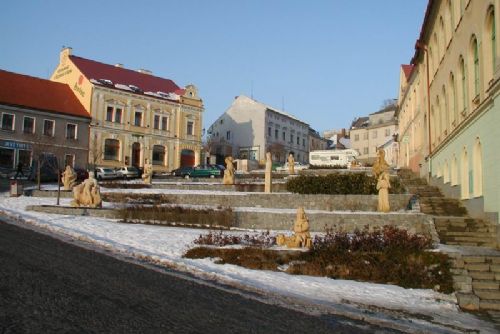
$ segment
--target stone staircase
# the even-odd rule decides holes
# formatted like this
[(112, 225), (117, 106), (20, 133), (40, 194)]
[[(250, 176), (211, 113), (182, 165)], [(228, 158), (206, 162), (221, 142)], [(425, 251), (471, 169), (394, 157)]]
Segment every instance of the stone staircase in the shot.
[(493, 320), (500, 322), (500, 251), (496, 250), (497, 245), (497, 230), (495, 225), (486, 221), (469, 217), (467, 211), (458, 200), (444, 197), (439, 188), (427, 185), (426, 181), (415, 177), (411, 171), (401, 171), (400, 176), (402, 182), (410, 193), (418, 196), (421, 212), (433, 216), (435, 227), (442, 244), (459, 246), (451, 250), (445, 250), (452, 259), (452, 268), (453, 280), (459, 306), (464, 309), (472, 311), (486, 311)]

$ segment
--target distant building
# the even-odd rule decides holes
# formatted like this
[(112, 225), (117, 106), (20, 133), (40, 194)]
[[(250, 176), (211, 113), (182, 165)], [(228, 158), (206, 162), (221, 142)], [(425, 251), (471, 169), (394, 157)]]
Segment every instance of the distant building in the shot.
[(309, 128), (309, 151), (321, 150), (325, 150), (328, 149), (328, 139), (320, 136), (319, 132), (318, 132), (311, 128)]
[(323, 136), (329, 141), (328, 149), (335, 149), (340, 150), (347, 149), (351, 148), (349, 131), (343, 128), (339, 130), (328, 130), (323, 132)]
[(0, 168), (8, 170), (14, 169), (20, 161), (25, 168), (30, 167), (42, 155), (54, 156), (62, 166), (69, 165), (73, 167), (86, 168), (87, 164), (90, 116), (71, 90), (67, 85), (33, 77), (0, 70), (0, 113), (1, 117), (0, 140)]
[[(363, 163), (373, 163), (377, 155), (378, 148), (385, 147), (387, 143), (393, 140), (397, 130), (397, 104), (392, 104), (377, 112), (371, 114), (367, 117), (361, 117), (353, 121), (350, 130), (350, 138), (351, 148), (357, 150), (360, 155), (356, 158)], [(396, 166), (396, 161), (394, 161), (392, 166)]]
[(122, 64), (110, 65), (72, 55), (71, 48), (61, 50), (60, 61), (50, 80), (67, 84), (73, 91), (91, 117), (89, 160), (92, 164), (114, 167), (129, 165), (141, 167), (148, 158), (153, 165), (155, 171), (168, 171), (184, 165), (191, 166), (200, 163), (203, 105), (196, 88), (191, 84), (182, 89), (171, 80), (155, 76), (148, 69), (132, 70), (124, 68)]
[(242, 95), (235, 98), (231, 105), (210, 127), (208, 131), (211, 143), (211, 153), (217, 155), (217, 162), (222, 162), (225, 155), (232, 155), (237, 158), (257, 160), (261, 163), (265, 163), (265, 155), (267, 151), (272, 152), (273, 160), (277, 162), (285, 162), (290, 152), (294, 155), (295, 161), (307, 163), (309, 150), (309, 125), (293, 116), (282, 111)]

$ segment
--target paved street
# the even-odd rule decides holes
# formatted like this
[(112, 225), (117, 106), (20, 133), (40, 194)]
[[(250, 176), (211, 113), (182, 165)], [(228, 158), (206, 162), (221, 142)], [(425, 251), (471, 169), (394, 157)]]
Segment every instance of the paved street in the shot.
[(145, 332), (156, 333), (361, 333), (373, 333), (377, 328), (353, 326), (337, 321), (342, 319), (324, 316), (318, 317), (263, 303), (234, 294), (151, 270), (98, 253), (71, 245), (33, 231), (0, 222), (0, 333), (98, 332), (115, 333)]

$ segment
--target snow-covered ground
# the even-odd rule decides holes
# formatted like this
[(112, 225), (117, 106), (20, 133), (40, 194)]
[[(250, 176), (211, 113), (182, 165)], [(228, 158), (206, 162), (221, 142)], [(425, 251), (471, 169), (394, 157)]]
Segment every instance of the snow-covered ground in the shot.
[[(0, 210), (12, 217), (21, 218), (28, 223), (57, 234), (91, 242), (99, 247), (110, 249), (114, 252), (145, 259), (191, 273), (201, 278), (209, 278), (225, 283), (279, 295), (300, 299), (312, 304), (320, 305), (322, 309), (331, 309), (335, 313), (347, 312), (354, 316), (357, 309), (376, 309), (375, 313), (358, 311), (366, 319), (381, 317), (376, 312), (386, 310), (385, 319), (402, 323), (403, 328), (410, 326), (425, 332), (431, 330), (436, 332), (451, 333), (478, 329), (483, 333), (496, 333), (493, 325), (482, 320), (471, 314), (463, 312), (457, 308), (455, 295), (448, 295), (425, 289), (405, 289), (397, 286), (331, 279), (322, 277), (296, 276), (280, 272), (252, 270), (228, 264), (224, 265), (215, 264), (213, 259), (191, 259), (183, 258), (183, 254), (194, 245), (193, 240), (209, 230), (192, 229), (143, 225), (120, 224), (116, 220), (82, 216), (73, 216), (50, 214), (26, 211), (26, 205), (55, 205), (55, 198), (17, 197), (8, 197), (8, 193), (1, 193), (0, 198)], [(61, 199), (61, 205), (65, 206), (69, 205), (70, 199)], [(249, 233), (238, 231), (233, 231), (229, 233)], [(103, 205), (110, 207), (109, 203)]]

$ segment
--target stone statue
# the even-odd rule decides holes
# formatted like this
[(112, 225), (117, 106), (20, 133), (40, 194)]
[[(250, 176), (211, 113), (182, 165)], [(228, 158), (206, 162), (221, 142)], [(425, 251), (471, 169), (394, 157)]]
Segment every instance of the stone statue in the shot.
[(234, 170), (233, 157), (229, 156), (225, 158), (226, 168), (224, 171), (223, 182), (223, 184), (228, 185), (233, 185), (235, 182)]
[(377, 152), (377, 158), (373, 165), (372, 170), (372, 172), (375, 178), (378, 179), (381, 173), (389, 169), (389, 166), (385, 159), (385, 151), (381, 148), (379, 148)]
[(377, 190), (379, 191), (378, 196), (378, 211), (381, 212), (390, 212), (389, 195), (390, 181), (388, 172), (384, 171), (379, 177), (377, 184)]
[(102, 201), (100, 193), (100, 188), (95, 178), (93, 172), (89, 172), (89, 178), (87, 179), (79, 185), (75, 186), (73, 189), (73, 196), (74, 198), (70, 205), (77, 208), (82, 206), (95, 208), (102, 207)]
[(287, 237), (281, 234), (277, 235), (276, 239), (277, 245), (281, 246), (284, 245), (290, 248), (295, 248), (304, 247), (311, 248), (312, 244), (312, 240), (309, 231), (309, 220), (308, 220), (303, 207), (298, 207), (297, 212), (296, 221), (293, 228), (294, 233), (291, 237)]
[(149, 159), (145, 159), (144, 170), (142, 176), (143, 181), (147, 184), (151, 184), (152, 182), (153, 167), (152, 166), (149, 162)]
[(271, 152), (267, 152), (266, 155), (265, 175), (265, 192), (267, 193), (271, 193), (272, 191), (272, 159)]
[(64, 172), (62, 174), (62, 179), (63, 185), (65, 190), (72, 190), (72, 188), (76, 185), (77, 175), (76, 173), (70, 165), (67, 165)]
[(295, 173), (294, 168), (295, 162), (293, 154), (290, 153), (288, 157), (288, 166), (289, 174), (293, 174)]

